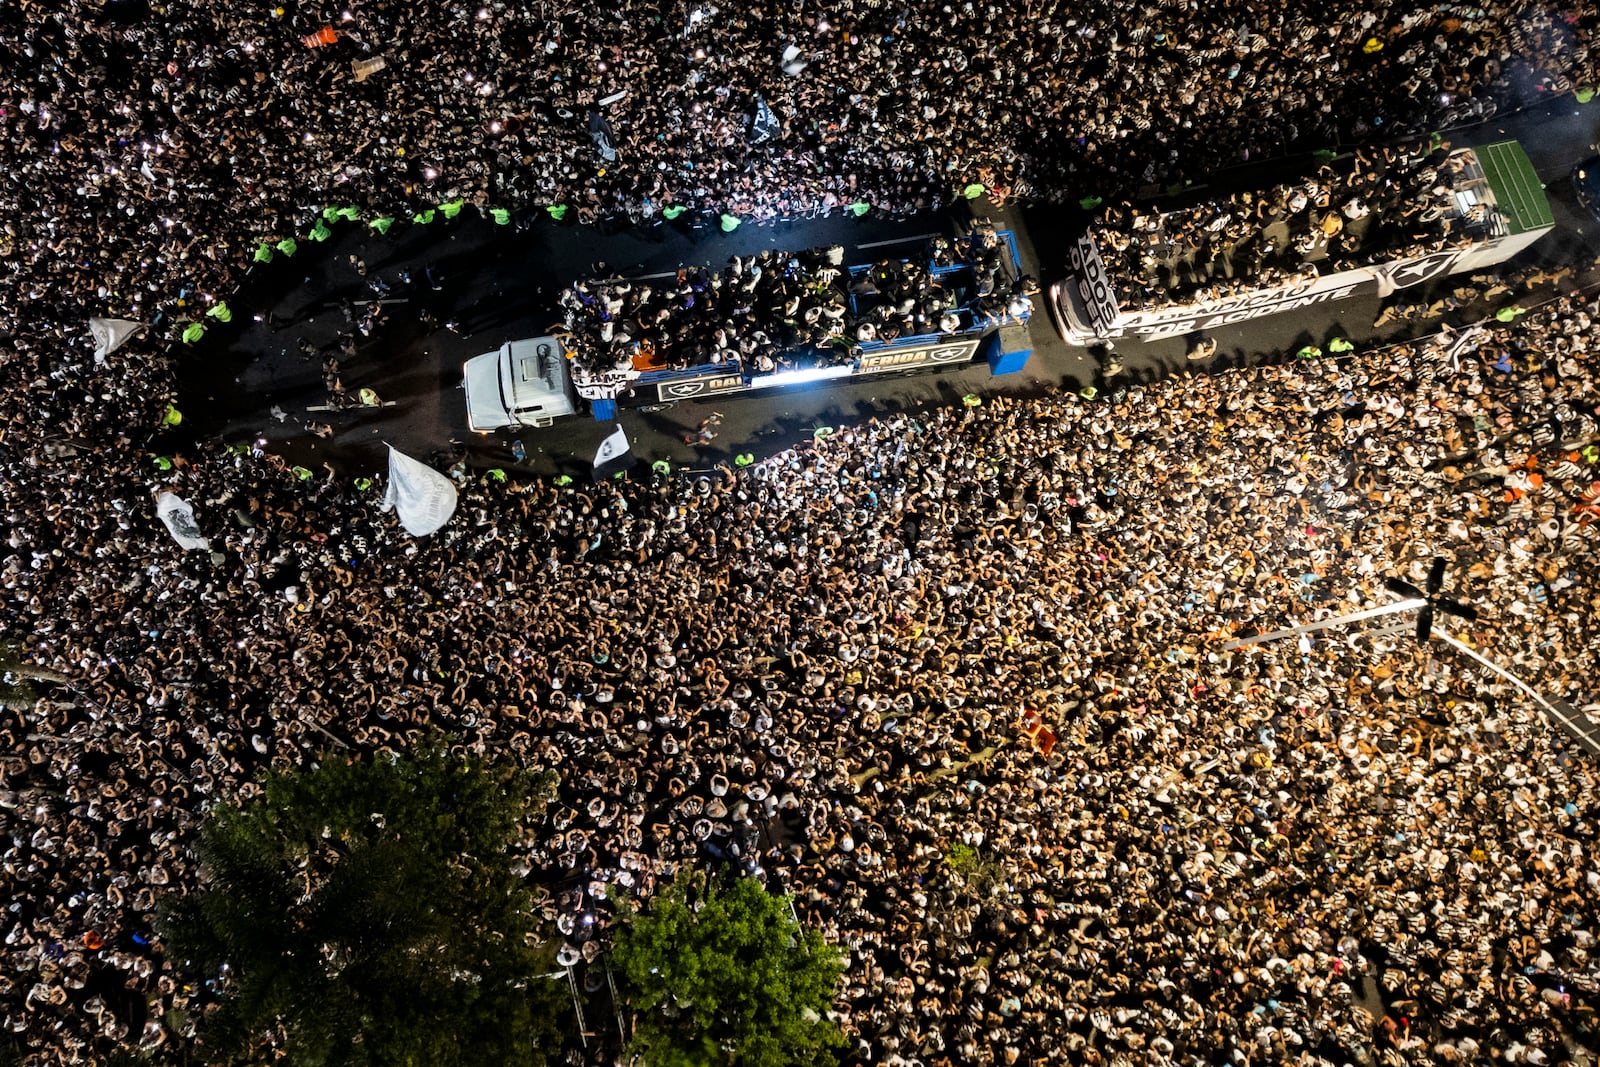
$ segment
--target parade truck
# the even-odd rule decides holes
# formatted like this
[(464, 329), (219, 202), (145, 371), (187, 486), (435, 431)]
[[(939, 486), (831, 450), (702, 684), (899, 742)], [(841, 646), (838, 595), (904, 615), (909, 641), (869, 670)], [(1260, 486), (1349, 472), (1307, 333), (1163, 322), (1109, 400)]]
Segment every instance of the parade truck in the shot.
[[(575, 388), (598, 421), (614, 418), (618, 407), (644, 407), (824, 383), (846, 383), (879, 376), (920, 373), (985, 362), (995, 376), (1021, 371), (1032, 353), (1027, 324), (1031, 309), (1018, 314), (992, 312), (980, 297), (971, 263), (925, 263), (928, 273), (950, 297), (951, 305), (939, 332), (852, 343), (848, 359), (841, 361), (801, 348), (790, 350), (785, 368), (764, 371), (737, 359), (675, 369), (653, 368), (641, 363), (625, 363), (602, 370), (573, 368)], [(1007, 283), (1024, 277), (1014, 232), (979, 225), (973, 239), (996, 242)], [(861, 297), (852, 292), (848, 299), (852, 317), (867, 312)], [(872, 263), (843, 267), (851, 281), (874, 268)]]
[[(1435, 218), (1451, 219), (1451, 240), (1421, 255), (1412, 250), (1386, 257), (1383, 248), (1361, 248), (1362, 265), (1325, 270), (1309, 259), (1292, 275), (1254, 284), (1235, 275), (1224, 287), (1195, 286), (1197, 292), (1151, 300), (1147, 294), (1137, 301), (1122, 291), (1107, 264), (1127, 237), (1090, 226), (1076, 236), (1068, 251), (1068, 273), (1049, 287), (1046, 304), (1054, 325), (1065, 342), (1088, 346), (1124, 338), (1151, 341), (1196, 334), (1219, 327), (1361, 295), (1386, 296), (1439, 277), (1491, 267), (1515, 256), (1555, 226), (1547, 196), (1524, 148), (1514, 140), (1449, 152), (1456, 175), (1447, 200), (1431, 206)], [(1160, 233), (1167, 215), (1156, 218), (1153, 232)], [(1208, 288), (1221, 289), (1225, 295), (1209, 295)]]
[(509, 342), (497, 350), (467, 359), (462, 366), (469, 429), (485, 435), (499, 429), (550, 426), (555, 419), (575, 413), (567, 356), (559, 340), (551, 335)]

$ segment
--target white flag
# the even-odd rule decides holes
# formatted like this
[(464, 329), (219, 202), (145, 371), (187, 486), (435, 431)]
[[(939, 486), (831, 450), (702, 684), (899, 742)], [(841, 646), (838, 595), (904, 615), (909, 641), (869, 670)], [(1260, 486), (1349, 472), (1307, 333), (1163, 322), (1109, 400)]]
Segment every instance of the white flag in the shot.
[(1480, 326), (1473, 326), (1456, 335), (1452, 342), (1445, 348), (1445, 356), (1449, 359), (1453, 371), (1459, 373), (1461, 356), (1476, 349), (1481, 341), (1490, 335), (1490, 330)]
[(809, 60), (805, 59), (801, 49), (795, 44), (791, 42), (786, 45), (780, 57), (780, 66), (784, 73), (794, 76), (802, 72), (809, 64)]
[(397, 510), (400, 521), (405, 530), (414, 537), (423, 537), (441, 528), (453, 516), (457, 503), (457, 488), (445, 475), (389, 446), (390, 464), (389, 481), (382, 503), (383, 510)]
[(633, 462), (628, 441), (623, 428), (619, 425), (614, 432), (601, 442), (594, 458), (594, 479), (598, 481), (619, 471), (626, 470)]
[(102, 364), (108, 355), (145, 328), (144, 324), (124, 319), (112, 318), (91, 317), (88, 322), (88, 327), (95, 344), (95, 361)]
[(186, 550), (210, 550), (209, 540), (202, 535), (194, 516), (191, 505), (171, 491), (164, 491), (157, 497), (157, 514), (176, 541)]

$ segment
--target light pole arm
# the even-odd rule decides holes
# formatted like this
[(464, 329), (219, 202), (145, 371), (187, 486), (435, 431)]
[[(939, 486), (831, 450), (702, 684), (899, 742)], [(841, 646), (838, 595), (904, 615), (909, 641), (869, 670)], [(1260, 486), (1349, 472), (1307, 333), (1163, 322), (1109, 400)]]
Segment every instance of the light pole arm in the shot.
[(1274, 631), (1228, 642), (1221, 647), (1225, 651), (1275, 640), (1290, 636), (1322, 630), (1370, 618), (1421, 607), (1427, 602), (1420, 598), (1411, 598), (1392, 604), (1365, 610), (1314, 623)]

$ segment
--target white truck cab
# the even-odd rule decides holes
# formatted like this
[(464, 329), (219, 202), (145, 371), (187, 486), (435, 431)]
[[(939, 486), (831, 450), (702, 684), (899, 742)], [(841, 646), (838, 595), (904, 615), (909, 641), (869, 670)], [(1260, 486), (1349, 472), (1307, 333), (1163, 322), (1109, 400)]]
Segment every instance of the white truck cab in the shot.
[(556, 418), (575, 414), (563, 346), (557, 338), (546, 336), (509, 342), (500, 349), (468, 359), (463, 363), (463, 380), (466, 393), (468, 426), (472, 431), (485, 434), (505, 428), (550, 426)]

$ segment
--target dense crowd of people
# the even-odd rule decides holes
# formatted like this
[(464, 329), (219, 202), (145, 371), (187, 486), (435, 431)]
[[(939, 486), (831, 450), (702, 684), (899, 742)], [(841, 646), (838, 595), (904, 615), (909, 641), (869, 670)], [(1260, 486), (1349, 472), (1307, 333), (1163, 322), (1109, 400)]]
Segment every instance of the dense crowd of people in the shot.
[(948, 334), (1005, 321), (1025, 321), (1032, 311), (1031, 294), (1039, 291), (1036, 281), (1017, 270), (1001, 238), (990, 224), (980, 223), (958, 239), (931, 238), (924, 256), (909, 259), (885, 258), (857, 272), (845, 265), (841, 245), (796, 252), (769, 249), (748, 257), (733, 256), (722, 270), (682, 267), (673, 281), (657, 284), (614, 277), (583, 278), (558, 294), (572, 348), (575, 376), (580, 380), (637, 369), (678, 369), (707, 364), (734, 365), (760, 375), (800, 365), (830, 365), (852, 361), (862, 344), (940, 333)]
[[(1356, 360), (1298, 363), (1132, 387), (1093, 405), (1061, 397), (892, 416), (715, 477), (607, 481), (589, 488), (486, 478), (464, 484), (458, 517), (420, 545), (341, 480), (302, 480), (247, 452), (204, 448), (154, 478), (136, 448), (104, 451), (88, 464), (6, 440), (8, 640), (71, 684), (37, 706), (8, 704), (0, 728), (5, 882), (0, 1017), (42, 1064), (98, 1060), (111, 1045), (181, 1045), (214, 992), (178, 980), (150, 935), (153, 900), (196, 875), (185, 846), (208, 802), (252, 795), (257, 774), (334, 745), (399, 749), (430, 726), (447, 728), (461, 748), (556, 768), (562, 780), (547, 836), (526, 857), (568, 962), (596, 958), (609, 926), (608, 884), (647, 893), (683, 863), (731, 861), (795, 892), (800, 913), (850, 954), (837, 1017), (852, 1039), (846, 1062), (868, 1064), (1570, 1062), (1567, 1041), (1586, 1042), (1600, 985), (1595, 898), (1600, 775), (1533, 706), (1468, 660), (1398, 635), (1322, 637), (1224, 653), (1223, 639), (1382, 601), (1384, 575), (1419, 577), (1436, 555), (1448, 559), (1452, 593), (1480, 607), (1483, 621), (1456, 631), (1551, 695), (1588, 704), (1600, 645), (1593, 563), (1600, 513), (1598, 307), (1575, 295), (1461, 346), (1449, 334)], [(180, 552), (152, 517), (155, 482), (190, 498), (215, 552)], [(22, 413), (54, 386), (39, 366), (40, 392), (7, 398)]]
[[(863, 205), (895, 215), (933, 209), (971, 187), (1041, 199), (1119, 194), (1292, 149), (1370, 142), (1431, 129), (1467, 100), (1514, 106), (1596, 81), (1594, 5), (1306, 4), (1074, 4), (1037, 0), (1007, 11), (986, 3), (679, 5), (450, 4), (447, 14), (402, 0), (294, 1), (248, 9), (189, 0), (18, 0), (0, 10), (0, 133), (10, 161), (1, 180), (0, 314), (32, 343), (67, 344), (91, 313), (179, 325), (229, 293), (260, 242), (305, 236), (323, 206), (348, 205), (367, 218), (400, 216), (449, 200), (531, 214), (559, 206), (577, 220), (657, 220), (670, 210), (721, 211), (757, 222)], [(757, 138), (752, 121), (764, 103), (776, 122)], [(611, 131), (604, 151), (590, 135), (591, 114)], [(307, 46), (325, 26), (335, 43)]]
[(1262, 193), (1243, 192), (1170, 212), (1145, 211), (1125, 201), (1106, 210), (1095, 230), (1098, 247), (1122, 305), (1135, 309), (1221, 299), (1262, 286), (1424, 255), (1467, 240), (1494, 225), (1487, 204), (1480, 202), (1464, 213), (1454, 201), (1454, 191), (1479, 173), (1470, 151), (1451, 153), (1448, 142), (1357, 150), (1348, 157), (1322, 165), (1311, 178), (1278, 185)]

